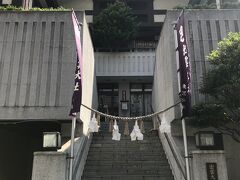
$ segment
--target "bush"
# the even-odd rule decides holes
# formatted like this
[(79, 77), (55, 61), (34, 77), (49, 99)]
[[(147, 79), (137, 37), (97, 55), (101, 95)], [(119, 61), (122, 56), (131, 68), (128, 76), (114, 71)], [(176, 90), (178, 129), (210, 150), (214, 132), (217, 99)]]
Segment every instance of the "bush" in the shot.
[(70, 9), (66, 9), (62, 7), (54, 8), (41, 8), (35, 7), (28, 10), (24, 10), (22, 7), (18, 7), (10, 5), (6, 6), (0, 6), (0, 11), (66, 11)]

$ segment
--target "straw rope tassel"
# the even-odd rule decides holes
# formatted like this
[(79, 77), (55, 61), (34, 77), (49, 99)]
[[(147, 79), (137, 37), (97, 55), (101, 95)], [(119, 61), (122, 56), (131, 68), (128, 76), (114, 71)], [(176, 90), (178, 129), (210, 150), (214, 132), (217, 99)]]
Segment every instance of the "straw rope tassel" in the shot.
[(124, 134), (125, 135), (129, 135), (129, 129), (128, 120), (125, 120)]
[(109, 132), (112, 132), (113, 128), (113, 119), (110, 119), (109, 122)]
[(142, 119), (140, 119), (139, 125), (140, 123), (139, 127), (140, 126), (141, 133), (145, 133), (144, 123)]
[(97, 121), (100, 128), (100, 114), (97, 114)]

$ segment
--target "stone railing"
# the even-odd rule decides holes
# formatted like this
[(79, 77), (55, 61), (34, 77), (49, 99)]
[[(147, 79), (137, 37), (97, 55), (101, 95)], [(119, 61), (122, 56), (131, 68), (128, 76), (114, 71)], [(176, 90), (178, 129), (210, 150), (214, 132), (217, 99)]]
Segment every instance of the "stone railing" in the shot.
[(185, 165), (184, 161), (182, 157), (178, 152), (176, 144), (175, 144), (173, 139), (172, 139), (171, 135), (170, 135), (166, 133), (162, 133), (160, 132), (159, 134), (164, 150), (173, 173), (175, 180), (186, 180)]
[(95, 52), (96, 74), (98, 76), (153, 76), (154, 67), (155, 59), (155, 52), (153, 51), (149, 51), (145, 52), (120, 52), (116, 53), (106, 52)]

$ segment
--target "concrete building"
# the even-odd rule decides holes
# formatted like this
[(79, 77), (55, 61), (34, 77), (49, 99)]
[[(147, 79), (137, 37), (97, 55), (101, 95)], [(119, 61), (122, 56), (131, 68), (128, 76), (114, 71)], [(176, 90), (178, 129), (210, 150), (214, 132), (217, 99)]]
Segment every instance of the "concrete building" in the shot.
[[(206, 57), (212, 50), (217, 48), (217, 43), (222, 40), (226, 36), (228, 32), (239, 32), (239, 23), (238, 19), (240, 14), (239, 10), (189, 10), (185, 12), (185, 25), (190, 56), (192, 73), (192, 101), (193, 105), (206, 100), (206, 97), (199, 92), (201, 82), (203, 73), (209, 69), (209, 63)], [(178, 101), (178, 87), (176, 67), (176, 59), (173, 27), (173, 23), (177, 18), (180, 12), (172, 11), (168, 11), (161, 34), (161, 37), (156, 52), (156, 59), (154, 75), (153, 95), (153, 104), (154, 110), (163, 109), (170, 106)], [(220, 165), (218, 172), (224, 172), (227, 166), (228, 175), (228, 179), (232, 180), (239, 179), (240, 175), (236, 167), (239, 161), (239, 157), (236, 151), (239, 150), (239, 144), (235, 142), (228, 136), (223, 135), (223, 143), (224, 155), (226, 159), (226, 164)], [(169, 139), (175, 144), (176, 152), (180, 152), (179, 156), (180, 162), (183, 162), (184, 151), (183, 147), (182, 132), (180, 117), (180, 111), (179, 106), (165, 113), (160, 116), (171, 124), (171, 134), (169, 134)], [(187, 131), (190, 152), (192, 152), (193, 156), (197, 154), (194, 134), (198, 131), (215, 131), (212, 129), (193, 129), (188, 126)], [(204, 165), (206, 161), (205, 157), (208, 156), (207, 160), (211, 162), (218, 162), (216, 158), (211, 159), (210, 157), (214, 157), (216, 155), (209, 156), (208, 155), (215, 152), (203, 152), (202, 159), (200, 158), (198, 163), (204, 163), (200, 166), (192, 165), (193, 171), (202, 171), (206, 168)], [(207, 177), (205, 173), (203, 177), (199, 174), (193, 179), (203, 179)], [(219, 177), (217, 178), (227, 179), (226, 172)], [(174, 158), (169, 151), (164, 151), (169, 154), (169, 159)], [(223, 152), (221, 151), (215, 151), (220, 157)], [(166, 137), (162, 136), (162, 142), (166, 141)], [(176, 167), (178, 166), (172, 162), (172, 167)], [(193, 172), (194, 175), (197, 172)]]
[[(1, 98), (0, 117), (1, 148), (0, 179), (4, 180), (17, 179), (21, 180), (31, 179), (33, 152), (43, 150), (43, 132), (51, 132), (56, 131), (61, 132), (63, 145), (69, 139), (71, 119), (68, 115), (70, 110), (73, 87), (74, 69), (76, 61), (75, 41), (73, 32), (70, 12), (4, 12), (0, 12), (0, 29), (1, 69), (0, 67), (1, 77), (0, 90)], [(83, 57), (85, 60), (83, 81), (89, 82), (83, 86), (83, 92), (89, 96), (83, 96), (82, 102), (91, 107), (97, 107), (96, 84), (96, 79), (94, 71), (94, 58), (93, 49), (87, 25), (83, 13), (78, 13), (79, 20), (83, 22), (82, 39), (82, 45), (85, 50)], [(82, 114), (81, 119), (89, 120), (91, 116), (91, 112), (84, 109)], [(77, 135), (86, 133), (87, 126), (78, 129)], [(10, 171), (14, 169), (14, 174)]]

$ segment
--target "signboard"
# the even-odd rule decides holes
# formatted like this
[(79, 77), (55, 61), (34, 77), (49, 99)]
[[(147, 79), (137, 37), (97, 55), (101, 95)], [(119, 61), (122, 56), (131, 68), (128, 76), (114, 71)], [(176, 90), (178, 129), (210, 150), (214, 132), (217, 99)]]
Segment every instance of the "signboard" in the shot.
[(150, 48), (155, 49), (157, 45), (157, 42), (155, 41), (135, 41), (135, 48), (148, 49)]
[(218, 180), (217, 165), (216, 163), (206, 163), (207, 176), (207, 180)]
[(128, 101), (121, 101), (121, 109), (124, 110), (128, 110)]

